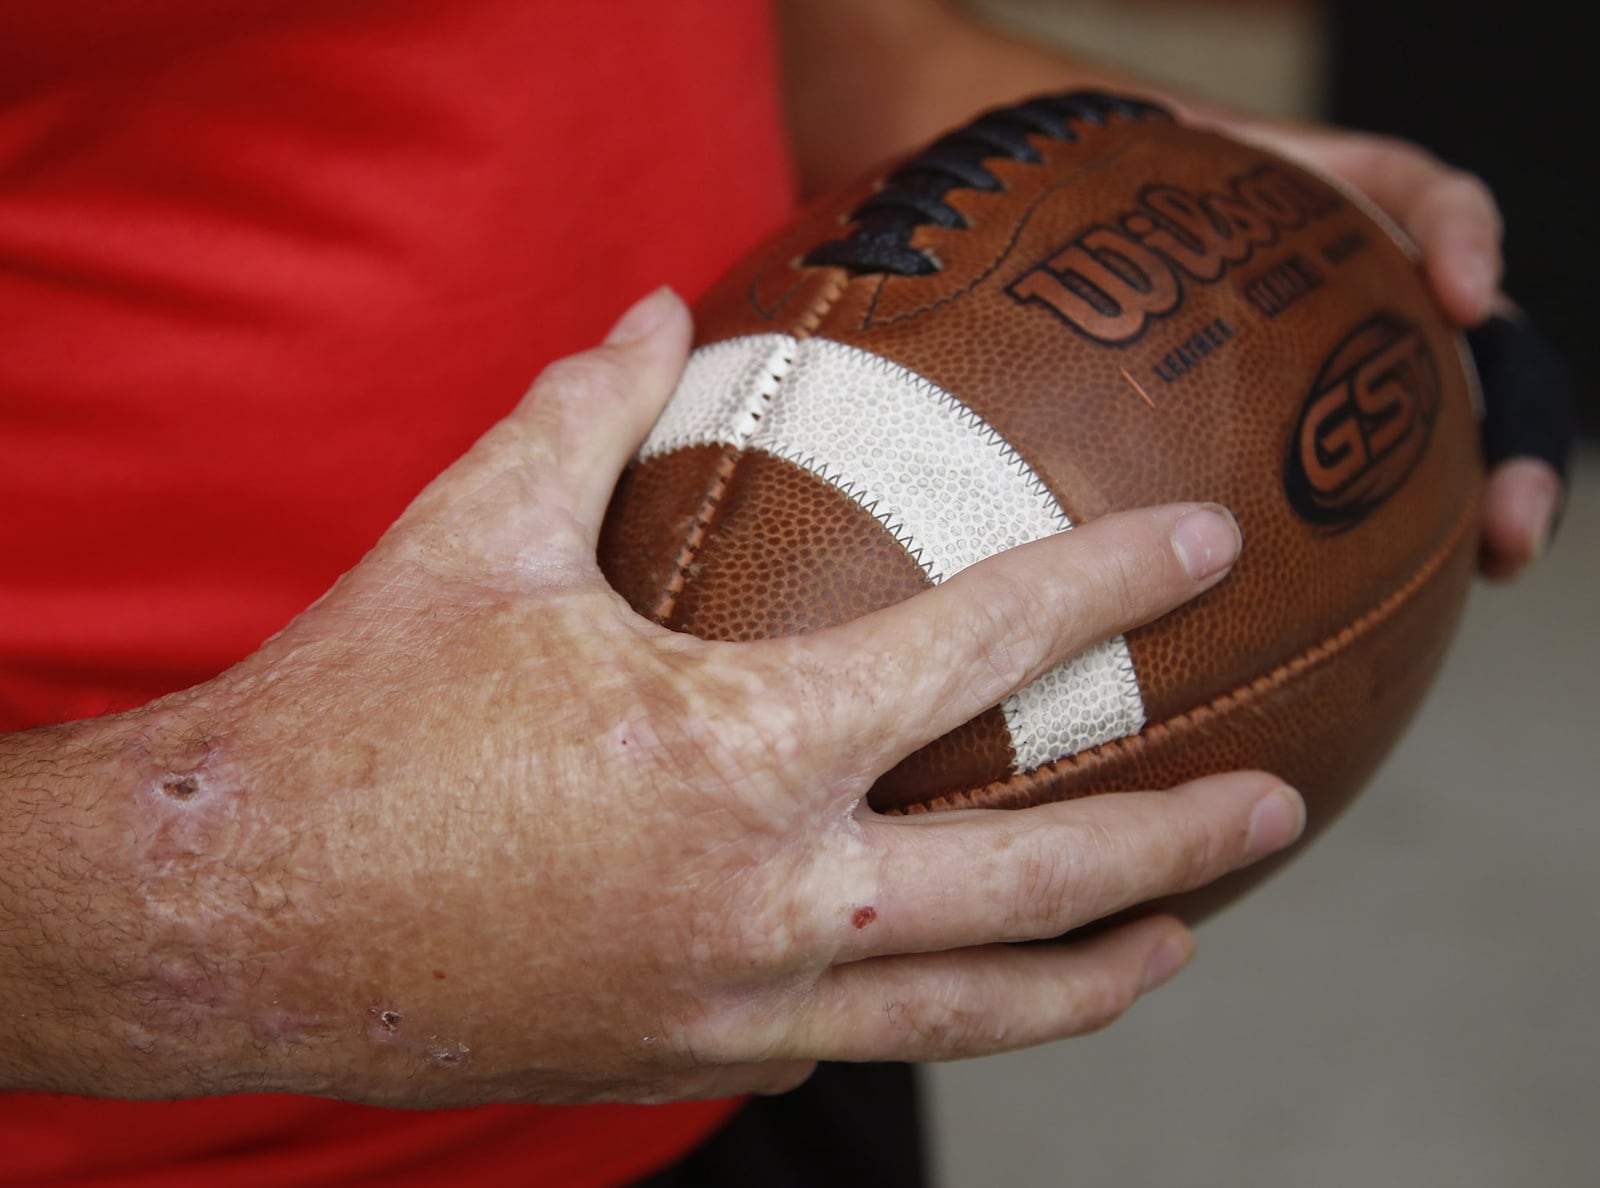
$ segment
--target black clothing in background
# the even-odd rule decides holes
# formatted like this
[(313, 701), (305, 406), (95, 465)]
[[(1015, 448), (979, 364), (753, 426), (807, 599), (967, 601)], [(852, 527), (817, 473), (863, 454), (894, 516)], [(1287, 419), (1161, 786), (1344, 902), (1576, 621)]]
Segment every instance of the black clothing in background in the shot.
[(722, 1130), (679, 1164), (637, 1183), (634, 1188), (922, 1188), (927, 1180), (915, 1067), (901, 1064), (822, 1064), (810, 1080), (793, 1092), (781, 1096), (752, 1098)]
[(1455, 0), (1336, 0), (1328, 6), (1330, 57), (1328, 118), (1337, 124), (1393, 133), (1421, 142), (1445, 159), (1479, 174), (1497, 194), (1507, 222), (1505, 289), (1564, 353), (1576, 383), (1581, 424), (1589, 435), (1600, 430), (1600, 381), (1593, 346), (1600, 336), (1600, 202), (1596, 202), (1593, 153), (1600, 61), (1587, 30), (1593, 7), (1570, 0), (1476, 3)]

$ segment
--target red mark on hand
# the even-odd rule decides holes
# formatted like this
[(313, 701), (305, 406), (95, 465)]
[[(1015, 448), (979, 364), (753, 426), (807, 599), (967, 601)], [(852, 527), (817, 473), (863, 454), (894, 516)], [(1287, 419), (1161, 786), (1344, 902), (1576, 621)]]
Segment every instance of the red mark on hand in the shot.
[(864, 906), (855, 911), (852, 918), (852, 924), (857, 930), (862, 929), (874, 922), (878, 914), (873, 906)]

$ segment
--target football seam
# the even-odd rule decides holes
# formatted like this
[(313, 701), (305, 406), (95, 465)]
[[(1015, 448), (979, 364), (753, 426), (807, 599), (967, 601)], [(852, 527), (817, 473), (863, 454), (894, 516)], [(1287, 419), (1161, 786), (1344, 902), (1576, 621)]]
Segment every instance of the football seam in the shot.
[[(890, 274), (882, 277), (863, 314), (860, 329), (865, 330), (875, 327), (890, 326), (925, 315), (968, 294), (1000, 269), (1009, 257), (1024, 230), (1046, 198), (1065, 186), (1065, 180), (1041, 191), (1029, 205), (1004, 246), (984, 269), (966, 285), (914, 309), (881, 318), (876, 317), (877, 305), (891, 278)], [(1076, 181), (1083, 171), (1081, 170), (1069, 180)]]
[(1135, 734), (1104, 743), (1088, 751), (1063, 756), (1048, 763), (974, 788), (887, 810), (885, 815), (901, 815), (945, 809), (1019, 807), (1033, 802), (1027, 790), (1066, 770), (1087, 770), (1121, 758), (1164, 740), (1167, 735), (1181, 732), (1255, 702), (1314, 667), (1326, 663), (1388, 619), (1422, 590), (1461, 544), (1479, 514), (1479, 501), (1473, 498), (1444, 542), (1404, 584), (1354, 621), (1266, 673), (1213, 698), (1210, 702), (1174, 715)]
[[(692, 523), (673, 560), (671, 572), (652, 609), (651, 618), (663, 627), (667, 625), (691, 577), (697, 556), (711, 530), (718, 508), (726, 494), (740, 460), (747, 451), (743, 444), (725, 446), (707, 490), (701, 498)], [(850, 277), (843, 269), (835, 269), (830, 283), (808, 306), (788, 334), (797, 341), (812, 336), (824, 316), (837, 302), (848, 286)], [(775, 375), (771, 391), (762, 393), (762, 406), (769, 405), (777, 397), (788, 369), (783, 374)], [(751, 419), (759, 422), (761, 413), (751, 413)]]
[[(1108, 169), (1131, 149), (1124, 143), (1100, 157), (1081, 165), (1071, 174), (1046, 187), (1030, 203), (1014, 228), (1005, 246), (983, 270), (967, 284), (921, 306), (879, 318), (876, 312), (884, 291), (893, 275), (885, 275), (875, 290), (861, 319), (859, 330), (888, 327), (926, 315), (969, 294), (1006, 264), (1028, 225), (1048, 198), (1092, 175)], [(1072, 144), (1061, 147), (1077, 150), (1081, 145)], [(931, 249), (922, 249), (934, 254)]]

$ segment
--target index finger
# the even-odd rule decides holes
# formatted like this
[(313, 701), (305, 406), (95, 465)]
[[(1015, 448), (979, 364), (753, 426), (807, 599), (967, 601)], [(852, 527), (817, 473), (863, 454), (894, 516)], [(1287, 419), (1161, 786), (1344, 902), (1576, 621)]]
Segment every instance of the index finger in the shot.
[(1087, 707), (1097, 711), (1127, 695), (1130, 668), (1116, 659), (1115, 646), (1100, 654), (1088, 650), (1157, 617), (1223, 579), (1238, 553), (1241, 538), (1231, 514), (1216, 505), (1182, 504), (1109, 515), (1051, 537), (990, 557), (906, 602), (813, 635), (778, 641), (813, 749), (840, 757), (858, 777), (870, 780), (916, 749), (950, 731), (1070, 660), (1038, 693), (1036, 709), (1044, 728), (1070, 735)]

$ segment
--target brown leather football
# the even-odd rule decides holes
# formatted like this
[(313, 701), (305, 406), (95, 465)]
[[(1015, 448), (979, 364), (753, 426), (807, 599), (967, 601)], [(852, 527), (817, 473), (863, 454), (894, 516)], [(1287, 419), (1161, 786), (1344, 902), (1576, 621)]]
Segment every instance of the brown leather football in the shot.
[[(674, 629), (728, 641), (810, 631), (906, 598), (992, 553), (1119, 509), (1172, 501), (1220, 501), (1235, 512), (1246, 547), (1225, 582), (1174, 614), (1094, 649), (902, 762), (874, 786), (869, 802), (883, 812), (1021, 806), (1104, 791), (1166, 787), (1206, 773), (1251, 766), (1277, 772), (1305, 794), (1312, 829), (1326, 824), (1367, 779), (1419, 704), (1452, 635), (1474, 568), (1479, 489), (1475, 384), (1460, 341), (1428, 295), (1414, 254), (1382, 216), (1328, 181), (1256, 148), (1185, 126), (1144, 102), (1078, 92), (990, 112), (865, 185), (822, 201), (740, 264), (698, 304), (696, 349), (672, 401), (618, 489), (600, 546), (605, 574), (638, 611)], [(1243, 885), (1238, 876), (1181, 906), (1194, 916)]]

